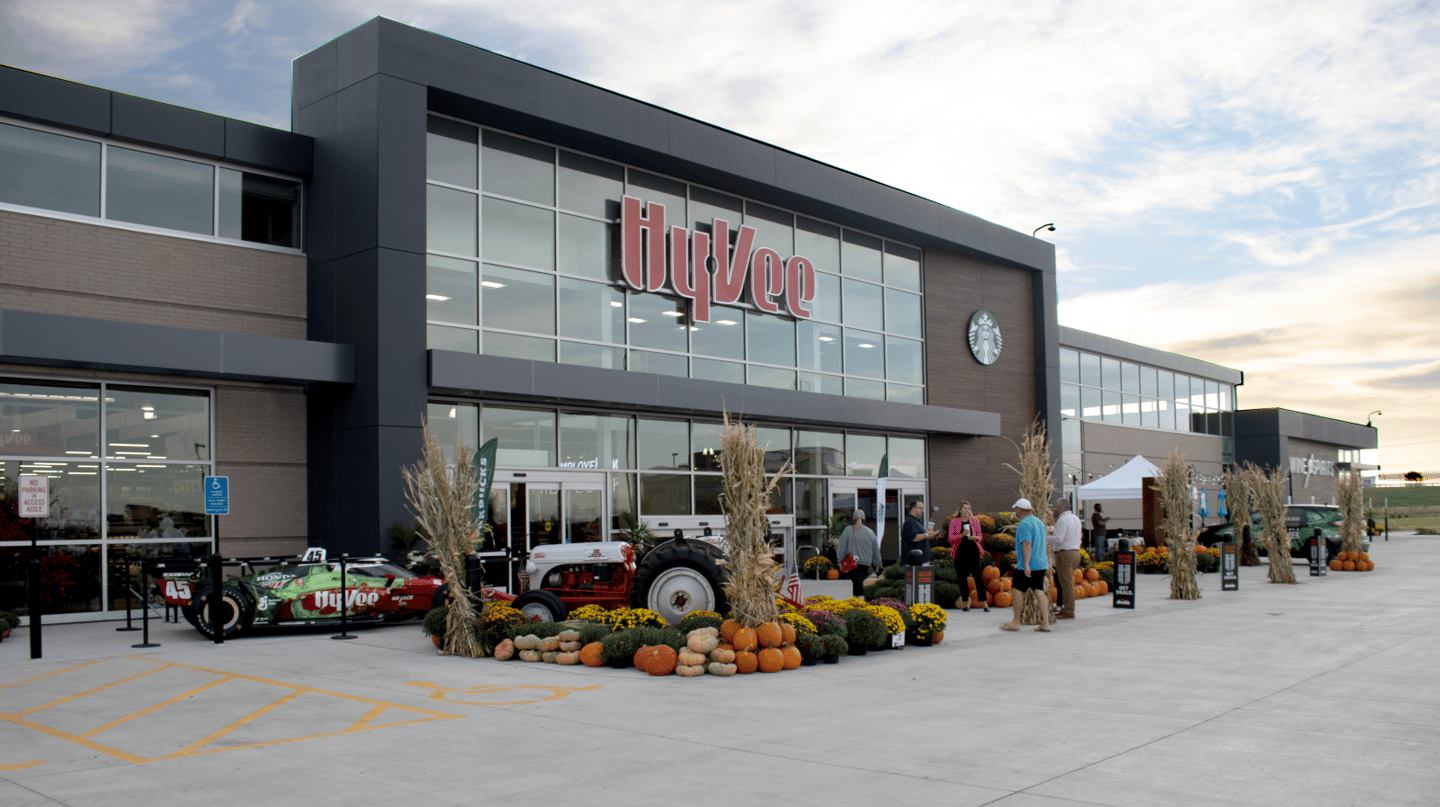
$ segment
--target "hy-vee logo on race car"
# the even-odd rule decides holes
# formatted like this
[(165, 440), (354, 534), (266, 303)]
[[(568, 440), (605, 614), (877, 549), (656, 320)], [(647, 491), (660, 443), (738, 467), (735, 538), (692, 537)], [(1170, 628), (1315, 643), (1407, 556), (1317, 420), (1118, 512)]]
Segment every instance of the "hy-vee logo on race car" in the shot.
[[(307, 597), (305, 605), (312, 610), (323, 612), (328, 611), (338, 611), (341, 607), (341, 592), (337, 590), (324, 590), (318, 591)], [(375, 590), (351, 589), (345, 592), (345, 610), (353, 611), (359, 608), (367, 608), (376, 605), (382, 596), (382, 592)]]

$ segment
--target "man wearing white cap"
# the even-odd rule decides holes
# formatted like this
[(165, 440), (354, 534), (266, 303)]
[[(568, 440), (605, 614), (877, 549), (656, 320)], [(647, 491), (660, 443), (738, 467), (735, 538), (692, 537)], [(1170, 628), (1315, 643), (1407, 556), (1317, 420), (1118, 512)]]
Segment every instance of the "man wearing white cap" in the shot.
[(1043, 522), (1033, 515), (1033, 508), (1028, 499), (1019, 498), (1012, 507), (1021, 519), (1016, 531), (1015, 548), (1017, 560), (1012, 582), (1014, 616), (1011, 622), (1001, 624), (1000, 629), (1010, 631), (1019, 631), (1021, 623), (1021, 614), (1026, 597), (1033, 595), (1038, 601), (1041, 624), (1034, 630), (1050, 633), (1050, 616), (1048, 599), (1045, 592), (1045, 577), (1048, 566), (1046, 547), (1046, 530)]

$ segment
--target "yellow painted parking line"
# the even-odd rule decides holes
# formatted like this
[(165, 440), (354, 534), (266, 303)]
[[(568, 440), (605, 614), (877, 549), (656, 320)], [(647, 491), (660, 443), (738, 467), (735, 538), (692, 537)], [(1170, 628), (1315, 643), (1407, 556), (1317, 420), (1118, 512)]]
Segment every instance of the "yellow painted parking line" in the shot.
[[(432, 700), (449, 703), (476, 705), (520, 705), (562, 699), (575, 692), (602, 688), (603, 684), (580, 687), (573, 687), (534, 685), (503, 686), (499, 685), (483, 685), (465, 688), (441, 687), (433, 682), (421, 682), (409, 682), (404, 685), (436, 690), (426, 697)], [(489, 695), (504, 691), (521, 689), (548, 690), (552, 693), (548, 697), (505, 701), (477, 701), (453, 699), (448, 696), (453, 694), (476, 695)]]
[(13, 771), (48, 763), (48, 760), (38, 760), (25, 763), (10, 765), (0, 765), (0, 771)]
[(158, 672), (164, 668), (156, 668), (116, 681), (93, 688), (89, 690), (19, 712), (17, 716), (25, 716), (87, 696)]
[(100, 663), (103, 660), (96, 660), (87, 663), (41, 675), (8, 684), (0, 685), (0, 689), (16, 686), (44, 679), (53, 676), (69, 672)]
[(31, 721), (19, 716), (0, 713), (0, 720), (5, 720), (26, 728), (63, 740), (77, 744), (90, 749), (128, 762), (137, 763), (149, 761), (148, 759), (95, 742), (86, 738), (56, 729)]
[(282, 696), (269, 704), (192, 744), (181, 749), (175, 754), (188, 755), (221, 738), (300, 696), (303, 692), (299, 690), (294, 690)]
[(101, 726), (82, 733), (79, 737), (88, 738), (172, 704), (181, 701), (234, 679), (230, 677), (224, 677), (211, 682), (141, 710), (125, 717), (119, 718)]

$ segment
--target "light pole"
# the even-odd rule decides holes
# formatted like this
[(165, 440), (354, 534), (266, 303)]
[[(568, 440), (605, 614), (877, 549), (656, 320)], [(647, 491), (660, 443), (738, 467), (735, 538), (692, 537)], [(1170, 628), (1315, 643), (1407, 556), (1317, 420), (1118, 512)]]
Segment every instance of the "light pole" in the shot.
[(1372, 416), (1377, 415), (1383, 415), (1383, 412), (1376, 410), (1367, 415), (1367, 421), (1366, 426), (1373, 428)]
[(1048, 224), (1043, 224), (1035, 229), (1032, 233), (1032, 237), (1035, 237), (1036, 233), (1043, 229), (1047, 229), (1051, 232), (1057, 231), (1054, 223), (1046, 223)]

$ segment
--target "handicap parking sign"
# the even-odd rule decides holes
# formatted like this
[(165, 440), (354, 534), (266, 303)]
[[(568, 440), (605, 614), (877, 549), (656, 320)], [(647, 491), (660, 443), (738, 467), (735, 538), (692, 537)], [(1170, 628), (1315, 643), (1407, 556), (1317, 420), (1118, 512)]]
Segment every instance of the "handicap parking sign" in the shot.
[(204, 492), (205, 514), (210, 515), (228, 515), (228, 476), (206, 476), (204, 480)]

